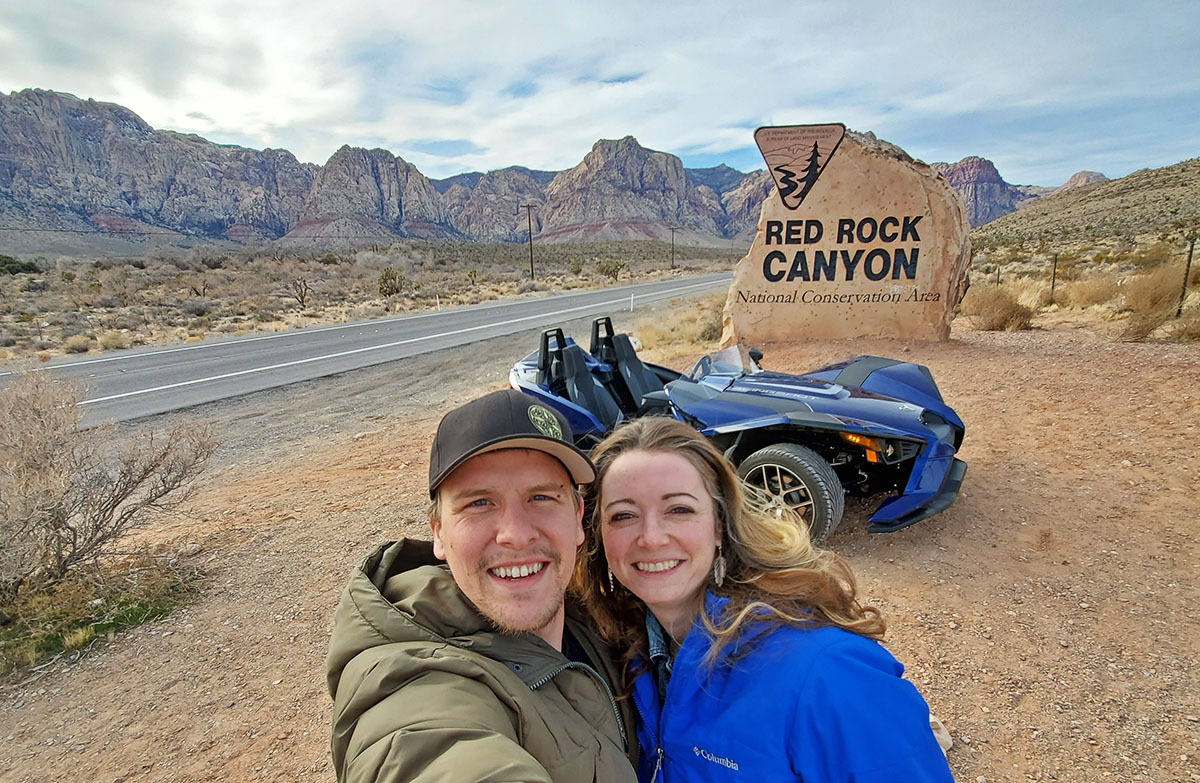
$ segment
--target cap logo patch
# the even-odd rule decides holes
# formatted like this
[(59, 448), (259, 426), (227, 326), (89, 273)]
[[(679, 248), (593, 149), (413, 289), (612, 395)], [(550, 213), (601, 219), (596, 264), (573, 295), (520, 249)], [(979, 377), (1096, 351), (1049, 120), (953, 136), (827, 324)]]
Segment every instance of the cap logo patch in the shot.
[(564, 437), (560, 422), (550, 410), (540, 405), (533, 405), (528, 410), (528, 415), (531, 422), (538, 430), (548, 437), (560, 440)]

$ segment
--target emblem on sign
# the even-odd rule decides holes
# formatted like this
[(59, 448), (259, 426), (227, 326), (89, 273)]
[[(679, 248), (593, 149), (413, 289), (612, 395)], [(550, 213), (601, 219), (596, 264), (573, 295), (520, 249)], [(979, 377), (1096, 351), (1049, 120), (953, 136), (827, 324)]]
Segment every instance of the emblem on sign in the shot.
[(560, 440), (563, 438), (563, 433), (560, 423), (553, 413), (547, 408), (538, 405), (534, 405), (529, 408), (528, 413), (531, 423), (541, 432), (548, 437)]
[(812, 189), (845, 135), (845, 126), (839, 123), (828, 124), (762, 127), (755, 131), (755, 140), (771, 173), (784, 206), (791, 210), (797, 209)]

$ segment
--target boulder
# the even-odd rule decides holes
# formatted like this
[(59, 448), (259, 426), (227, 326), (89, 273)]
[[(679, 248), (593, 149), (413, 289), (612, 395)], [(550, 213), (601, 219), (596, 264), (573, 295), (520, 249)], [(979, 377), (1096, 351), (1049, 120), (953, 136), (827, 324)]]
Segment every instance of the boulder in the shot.
[(755, 239), (747, 255), (737, 265), (724, 310), (723, 344), (866, 336), (943, 340), (949, 337), (951, 322), (967, 286), (971, 255), (967, 214), (946, 178), (926, 164), (914, 160), (897, 147), (867, 134), (848, 132), (795, 209), (787, 209), (774, 187), (762, 206)]

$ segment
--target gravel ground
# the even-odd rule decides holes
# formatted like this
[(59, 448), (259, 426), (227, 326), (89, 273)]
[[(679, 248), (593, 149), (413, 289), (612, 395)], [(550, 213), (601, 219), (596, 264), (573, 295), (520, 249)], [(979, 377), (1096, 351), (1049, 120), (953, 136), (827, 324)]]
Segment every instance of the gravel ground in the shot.
[[(926, 363), (968, 427), (961, 455), (970, 465), (961, 497), (949, 511), (892, 535), (868, 535), (864, 523), (874, 504), (855, 500), (829, 545), (851, 560), (866, 598), (882, 608), (890, 622), (887, 642), (954, 736), (950, 761), (959, 781), (1200, 780), (1197, 617), (1200, 349), (1195, 345), (1118, 343), (1080, 316), (1042, 316), (1033, 332), (984, 334), (959, 325), (944, 344), (866, 339), (763, 346), (768, 368), (796, 371), (862, 352)], [(203, 588), (192, 603), (164, 619), (0, 684), (0, 779), (4, 781), (333, 780), (328, 758), (329, 703), (322, 672), (332, 612), (350, 568), (375, 542), (421, 533), (428, 443), (441, 412), (480, 391), (505, 385), (508, 366), (535, 342), (526, 334), (207, 407), (197, 412), (212, 421), (226, 445), (183, 516), (147, 534), (197, 553), (188, 559), (204, 572)]]

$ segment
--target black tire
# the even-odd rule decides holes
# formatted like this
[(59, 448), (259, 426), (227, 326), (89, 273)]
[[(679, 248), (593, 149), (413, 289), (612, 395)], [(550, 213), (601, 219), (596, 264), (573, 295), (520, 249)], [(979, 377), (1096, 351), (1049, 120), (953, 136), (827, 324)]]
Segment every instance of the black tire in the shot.
[(832, 467), (818, 454), (811, 449), (795, 444), (783, 443), (766, 447), (750, 455), (739, 467), (739, 474), (745, 483), (767, 494), (768, 508), (786, 508), (801, 517), (807, 525), (813, 541), (821, 544), (835, 531), (843, 516), (845, 499), (844, 490)]

